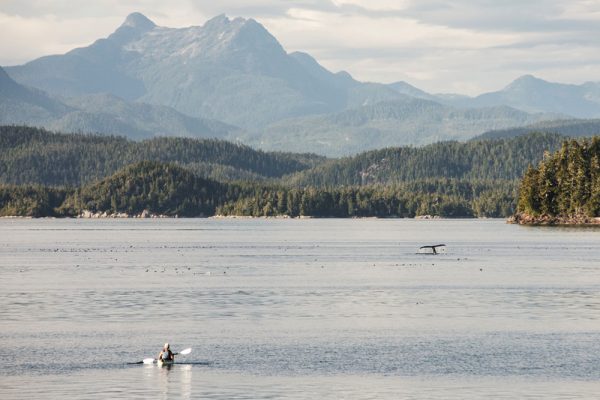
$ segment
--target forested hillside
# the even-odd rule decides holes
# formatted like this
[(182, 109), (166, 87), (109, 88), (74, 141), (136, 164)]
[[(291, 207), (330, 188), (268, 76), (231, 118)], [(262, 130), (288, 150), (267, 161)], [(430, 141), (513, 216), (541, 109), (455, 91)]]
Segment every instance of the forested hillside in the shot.
[(249, 179), (258, 180), (269, 178), (275, 178), (311, 167), (321, 162), (323, 158), (318, 156), (286, 153), (271, 153), (255, 150), (250, 147), (213, 139), (159, 138), (137, 142), (113, 136), (70, 134), (58, 134), (35, 128), (14, 126), (0, 126), (0, 182), (8, 184), (39, 184), (53, 186), (76, 186), (101, 179), (130, 164), (141, 161), (148, 160), (177, 163), (203, 176), (221, 180)]
[(504, 129), (499, 129), (486, 132), (471, 140), (502, 139), (506, 139), (529, 134), (534, 132), (543, 133), (552, 133), (574, 138), (577, 137), (589, 137), (600, 134), (600, 120), (596, 119), (586, 119), (582, 120), (572, 119), (564, 120), (544, 121), (522, 127), (516, 127)]
[(194, 217), (216, 215), (258, 216), (367, 217), (414, 217), (420, 215), (436, 215), (444, 217), (498, 217), (510, 214), (514, 208), (515, 193), (511, 182), (500, 183), (470, 182), (455, 180), (428, 180), (390, 186), (341, 187), (328, 189), (320, 188), (292, 188), (279, 185), (265, 185), (257, 183), (222, 183), (198, 177), (188, 170), (174, 164), (148, 161), (143, 161), (127, 167), (107, 178), (76, 189), (52, 188), (33, 186), (0, 185), (0, 216), (77, 216), (87, 212), (99, 215), (156, 215)]
[(600, 137), (595, 137), (590, 140), (571, 140), (564, 143), (560, 149), (552, 154), (548, 153), (536, 168), (529, 168), (521, 181), (516, 220), (522, 223), (580, 223), (599, 222), (593, 219), (600, 216)]
[(513, 182), (472, 182), (461, 180), (440, 179), (416, 181), (397, 185), (384, 186), (379, 185), (321, 188), (310, 187), (296, 188), (254, 185), (241, 188), (241, 196), (228, 196), (227, 202), (217, 209), (217, 213), (223, 215), (266, 216), (287, 216), (340, 217), (399, 217), (403, 218), (430, 215), (452, 218), (461, 217), (501, 217), (509, 215), (515, 206), (516, 188)]
[(67, 195), (73, 192), (72, 190), (61, 188), (50, 188), (38, 185), (8, 185), (0, 184), (0, 216), (44, 217), (64, 216), (68, 216), (59, 209), (63, 204)]
[(225, 186), (217, 182), (198, 177), (189, 171), (174, 164), (167, 164), (156, 162), (144, 161), (129, 166), (115, 174), (99, 182), (85, 186), (72, 193), (61, 207), (61, 213), (68, 215), (77, 215), (83, 211), (115, 213), (126, 213), (130, 215), (141, 214), (144, 210), (156, 214), (172, 216), (185, 216), (192, 217), (213, 215), (216, 207), (224, 201)]
[(101, 179), (130, 164), (146, 160), (177, 163), (200, 176), (223, 181), (237, 180), (252, 181), (283, 178), (282, 184), (292, 186), (387, 185), (418, 180), (444, 178), (472, 180), (513, 180), (521, 177), (528, 165), (538, 163), (545, 151), (555, 151), (565, 138), (554, 134), (534, 134), (508, 139), (488, 141), (442, 142), (418, 148), (412, 147), (389, 148), (362, 153), (352, 157), (329, 160), (311, 154), (275, 153), (258, 151), (246, 146), (217, 140), (178, 138), (159, 138), (138, 142), (112, 136), (51, 133), (42, 129), (12, 126), (0, 127), (0, 182), (10, 184), (39, 184), (53, 186), (76, 186)]
[[(466, 142), (443, 142), (419, 148), (408, 147), (383, 149), (336, 160), (326, 160), (318, 156), (286, 153), (269, 153), (222, 141), (178, 138), (160, 138), (136, 143), (119, 137), (51, 133), (40, 129), (21, 127), (0, 127), (0, 215), (55, 216), (74, 216), (86, 211), (96, 213), (137, 215), (145, 211), (166, 216), (208, 216), (212, 215), (350, 217), (413, 217), (421, 215), (435, 215), (445, 217), (507, 217), (515, 212), (519, 179), (530, 165), (538, 164), (544, 153), (559, 149), (564, 137), (552, 134), (534, 134), (508, 139)], [(589, 167), (567, 167), (568, 172), (592, 177), (597, 157), (579, 163)], [(531, 203), (523, 203), (523, 193), (534, 193), (521, 188), (521, 207), (531, 207), (549, 199), (546, 194), (530, 194)], [(589, 146), (584, 143), (577, 159), (586, 159), (598, 145), (596, 138)], [(530, 169), (526, 176), (527, 182), (549, 182), (540, 178)], [(596, 197), (595, 186), (586, 183), (585, 199)], [(580, 178), (564, 178), (572, 186), (585, 181)], [(578, 202), (561, 200), (559, 211), (566, 203), (571, 207)], [(560, 154), (579, 154), (563, 146)], [(552, 163), (554, 171), (567, 161)], [(527, 213), (548, 213), (526, 208)], [(595, 213), (586, 208), (586, 216)], [(555, 193), (546, 188), (544, 193)]]
[(378, 184), (387, 185), (432, 178), (447, 178), (473, 180), (512, 180), (519, 179), (530, 164), (536, 164), (542, 157), (545, 151), (553, 151), (559, 147), (565, 138), (555, 134), (533, 134), (516, 138), (491, 141), (449, 142), (441, 142), (419, 148), (411, 147), (390, 148), (362, 153), (357, 156), (328, 161), (311, 169), (296, 174), (288, 181), (295, 186), (317, 186), (362, 185)]

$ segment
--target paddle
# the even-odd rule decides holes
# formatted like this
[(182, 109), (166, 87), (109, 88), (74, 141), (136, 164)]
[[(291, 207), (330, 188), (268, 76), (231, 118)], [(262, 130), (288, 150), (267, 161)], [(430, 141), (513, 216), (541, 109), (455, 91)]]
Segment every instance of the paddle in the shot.
[(192, 349), (193, 348), (187, 348), (177, 353), (174, 353), (174, 355), (186, 355), (190, 353), (191, 353)]
[[(154, 358), (146, 358), (141, 361), (135, 362), (130, 364), (152, 364), (156, 361), (158, 361)], [(190, 353), (191, 353), (192, 349), (191, 348), (187, 348), (179, 352), (173, 354), (174, 356), (177, 355), (186, 355)]]

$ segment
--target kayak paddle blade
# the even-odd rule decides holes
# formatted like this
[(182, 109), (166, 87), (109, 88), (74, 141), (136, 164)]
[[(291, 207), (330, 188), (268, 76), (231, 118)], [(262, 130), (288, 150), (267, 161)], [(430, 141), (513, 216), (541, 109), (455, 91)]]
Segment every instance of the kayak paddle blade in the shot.
[(186, 355), (190, 353), (191, 353), (192, 349), (191, 348), (187, 348), (183, 350), (178, 353), (182, 355)]
[(154, 358), (145, 358), (143, 361), (144, 364), (153, 364), (155, 360)]

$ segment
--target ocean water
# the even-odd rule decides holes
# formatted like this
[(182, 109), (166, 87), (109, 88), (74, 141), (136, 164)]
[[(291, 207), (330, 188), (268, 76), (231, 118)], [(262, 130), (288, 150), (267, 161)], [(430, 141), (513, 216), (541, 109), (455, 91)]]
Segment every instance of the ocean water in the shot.
[[(536, 228), (507, 225), (502, 220), (250, 219), (78, 220), (0, 219), (0, 338), (6, 365), (0, 372), (0, 391), (5, 399), (205, 398), (224, 399), (360, 399), (597, 398), (600, 391), (600, 230), (587, 228)], [(175, 351), (192, 346), (192, 354), (179, 357), (172, 368), (131, 364), (156, 355), (167, 340)], [(437, 255), (417, 254), (420, 245), (446, 243), (446, 253)]]

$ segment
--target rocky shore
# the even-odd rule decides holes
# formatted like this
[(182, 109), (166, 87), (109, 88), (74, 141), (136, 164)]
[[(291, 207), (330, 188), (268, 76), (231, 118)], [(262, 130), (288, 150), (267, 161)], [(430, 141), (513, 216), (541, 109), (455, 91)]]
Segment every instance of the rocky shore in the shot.
[(122, 212), (113, 213), (103, 212), (93, 212), (88, 210), (84, 210), (83, 212), (76, 217), (81, 218), (89, 218), (93, 219), (106, 218), (177, 218), (177, 215), (171, 216), (159, 214), (155, 214), (145, 210), (138, 214), (130, 214)]
[(524, 225), (543, 225), (547, 226), (560, 225), (582, 225), (580, 226), (595, 225), (600, 226), (600, 217), (591, 217), (583, 215), (559, 216), (551, 216), (547, 215), (533, 216), (523, 213), (518, 213), (508, 219), (507, 222), (510, 223)]

